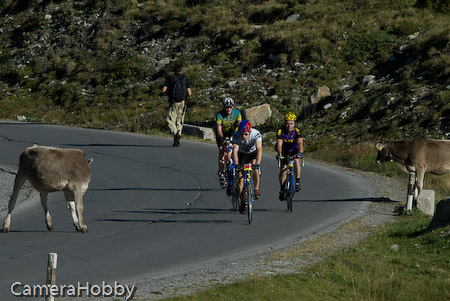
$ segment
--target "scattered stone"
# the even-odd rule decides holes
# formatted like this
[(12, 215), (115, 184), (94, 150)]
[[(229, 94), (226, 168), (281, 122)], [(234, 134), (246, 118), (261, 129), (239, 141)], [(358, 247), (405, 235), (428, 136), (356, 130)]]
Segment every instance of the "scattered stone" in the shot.
[(362, 84), (365, 86), (370, 86), (374, 84), (375, 82), (375, 77), (376, 79), (375, 75), (365, 75), (362, 81)]
[(286, 19), (287, 22), (293, 22), (300, 21), (302, 19), (300, 15), (301, 14), (295, 14), (291, 15), (288, 17)]
[(399, 246), (396, 244), (394, 244), (390, 246), (390, 250), (393, 251), (397, 252), (399, 250)]

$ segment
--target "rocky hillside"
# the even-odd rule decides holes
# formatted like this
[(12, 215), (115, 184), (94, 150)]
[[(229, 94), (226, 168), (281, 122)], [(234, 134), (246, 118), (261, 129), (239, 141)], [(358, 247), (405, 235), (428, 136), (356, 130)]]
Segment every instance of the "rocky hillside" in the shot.
[[(426, 137), (448, 138), (450, 134), (450, 27), (449, 1), (398, 0), (351, 1), (301, 0), (227, 0), (223, 1), (185, 0), (110, 0), (106, 1), (70, 0), (41, 0), (21, 1), (2, 0), (0, 6), (0, 118), (18, 119), (99, 128), (149, 132), (166, 130), (164, 119), (166, 100), (159, 92), (164, 79), (175, 62), (184, 62), (186, 75), (191, 79), (194, 95), (189, 104), (187, 119), (189, 123), (213, 125), (214, 112), (220, 109), (220, 100), (225, 96), (233, 97), (241, 109), (265, 103), (270, 104), (274, 115), (259, 129), (268, 133), (280, 124), (284, 112), (295, 111), (300, 117), (300, 125), (311, 142), (321, 145), (331, 142), (353, 143), (357, 140), (377, 140), (381, 138)], [(320, 87), (327, 87), (330, 93), (319, 99), (314, 107), (310, 106), (311, 96)]]

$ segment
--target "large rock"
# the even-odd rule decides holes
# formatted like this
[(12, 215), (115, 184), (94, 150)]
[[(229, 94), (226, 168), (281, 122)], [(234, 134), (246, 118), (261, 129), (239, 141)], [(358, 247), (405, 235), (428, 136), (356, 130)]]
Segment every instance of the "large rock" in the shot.
[(252, 126), (256, 126), (262, 124), (263, 124), (272, 116), (272, 112), (269, 104), (264, 104), (262, 105), (246, 109), (243, 112), (245, 119), (250, 120)]
[(213, 129), (205, 127), (198, 126), (186, 124), (184, 124), (183, 127), (182, 133), (188, 135), (199, 137), (205, 140), (215, 140), (215, 135)]
[(310, 95), (308, 101), (310, 105), (314, 105), (321, 101), (323, 99), (329, 96), (331, 96), (331, 92), (329, 88), (327, 86), (323, 86), (316, 89), (313, 94)]
[(426, 214), (432, 216), (434, 215), (435, 205), (435, 191), (433, 190), (422, 190), (417, 199), (417, 208)]
[(439, 227), (443, 227), (449, 224), (450, 224), (450, 198), (448, 198), (438, 202), (436, 206), (436, 211), (429, 225), (427, 230), (428, 232), (433, 230)]

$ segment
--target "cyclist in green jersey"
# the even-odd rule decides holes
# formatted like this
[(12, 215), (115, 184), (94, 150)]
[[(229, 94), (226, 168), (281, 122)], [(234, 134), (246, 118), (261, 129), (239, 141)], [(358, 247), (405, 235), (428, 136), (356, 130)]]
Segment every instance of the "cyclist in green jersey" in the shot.
[(225, 144), (225, 138), (231, 138), (234, 132), (239, 125), (242, 120), (242, 115), (238, 110), (234, 109), (235, 105), (234, 101), (231, 97), (227, 97), (222, 100), (223, 109), (216, 114), (216, 126), (215, 130), (216, 134), (216, 140), (219, 151), (218, 163), (219, 177), (223, 189), (227, 187), (226, 182), (222, 181), (227, 177), (222, 173), (224, 166), (225, 160), (231, 160), (226, 156), (227, 152), (227, 148)]

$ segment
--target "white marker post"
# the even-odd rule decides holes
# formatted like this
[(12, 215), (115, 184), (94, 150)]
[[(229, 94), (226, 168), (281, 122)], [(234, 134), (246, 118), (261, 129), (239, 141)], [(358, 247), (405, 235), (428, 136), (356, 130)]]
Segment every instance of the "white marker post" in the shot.
[[(56, 278), (57, 258), (57, 253), (49, 253), (48, 256), (48, 260), (47, 275), (46, 284), (49, 285), (55, 285), (56, 283)], [(49, 295), (44, 299), (47, 301), (54, 301), (54, 297), (50, 295)]]

